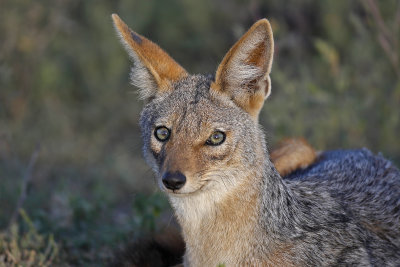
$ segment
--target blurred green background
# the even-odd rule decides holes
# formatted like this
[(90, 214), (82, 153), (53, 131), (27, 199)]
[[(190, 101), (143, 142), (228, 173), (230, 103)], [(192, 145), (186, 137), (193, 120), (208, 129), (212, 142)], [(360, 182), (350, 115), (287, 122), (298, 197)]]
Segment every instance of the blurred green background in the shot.
[[(161, 227), (159, 221), (169, 221), (171, 216), (165, 198), (157, 192), (152, 173), (142, 158), (138, 119), (142, 104), (137, 98), (136, 90), (129, 83), (129, 60), (114, 31), (110, 15), (116, 12), (133, 29), (156, 42), (191, 73), (214, 72), (219, 62), (230, 47), (257, 19), (268, 17), (274, 30), (276, 49), (272, 75), (272, 93), (260, 116), (271, 145), (288, 136), (303, 136), (318, 150), (367, 147), (376, 153), (381, 152), (399, 166), (400, 160), (400, 143), (398, 139), (400, 128), (400, 0), (299, 1), (263, 0), (242, 1), (214, 0), (159, 0), (155, 1), (123, 0), (108, 1), (92, 0), (1, 0), (0, 5), (0, 265), (13, 266), (12, 262), (38, 265), (67, 266), (101, 266), (111, 257), (112, 251), (130, 239)], [(16, 217), (16, 207), (21, 207), (25, 210)]]

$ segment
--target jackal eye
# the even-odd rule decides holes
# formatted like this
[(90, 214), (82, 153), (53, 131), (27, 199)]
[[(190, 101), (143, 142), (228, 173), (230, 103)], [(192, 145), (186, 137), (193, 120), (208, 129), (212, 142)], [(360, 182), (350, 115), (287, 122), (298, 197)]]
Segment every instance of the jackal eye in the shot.
[(168, 140), (170, 136), (170, 131), (167, 127), (163, 126), (160, 126), (155, 129), (154, 134), (157, 140), (161, 142), (164, 142)]
[(216, 146), (220, 145), (225, 141), (226, 137), (225, 133), (221, 131), (214, 131), (208, 139), (207, 138), (206, 144), (212, 146)]

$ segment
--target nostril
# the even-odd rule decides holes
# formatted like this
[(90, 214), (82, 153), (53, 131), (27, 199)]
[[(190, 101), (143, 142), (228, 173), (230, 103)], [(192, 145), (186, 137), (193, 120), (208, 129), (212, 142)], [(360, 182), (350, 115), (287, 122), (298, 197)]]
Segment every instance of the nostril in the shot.
[(173, 190), (176, 190), (182, 188), (186, 182), (186, 176), (180, 172), (179, 171), (177, 172), (166, 172), (162, 177), (162, 181), (166, 188)]

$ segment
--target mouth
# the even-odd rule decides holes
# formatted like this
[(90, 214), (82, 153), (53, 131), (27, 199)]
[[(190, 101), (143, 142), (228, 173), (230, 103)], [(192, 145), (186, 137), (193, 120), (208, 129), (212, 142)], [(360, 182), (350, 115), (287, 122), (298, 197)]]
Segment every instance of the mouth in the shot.
[(165, 192), (169, 195), (179, 197), (183, 197), (193, 195), (200, 193), (203, 189), (208, 183), (208, 181), (205, 181), (198, 187), (193, 190), (188, 191), (187, 192), (183, 186), (183, 188), (178, 190), (174, 190), (168, 189), (163, 186), (162, 186), (161, 190)]

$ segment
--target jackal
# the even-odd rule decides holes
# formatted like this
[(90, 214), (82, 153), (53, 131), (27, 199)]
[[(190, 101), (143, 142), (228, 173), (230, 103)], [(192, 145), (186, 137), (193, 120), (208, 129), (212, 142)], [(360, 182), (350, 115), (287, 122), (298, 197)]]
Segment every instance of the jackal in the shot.
[[(150, 236), (142, 236), (130, 242), (122, 249), (115, 251), (114, 255), (109, 264), (110, 267), (161, 267), (176, 266), (182, 262), (185, 249), (185, 244), (182, 236), (177, 228), (175, 220), (171, 220), (166, 228), (161, 231)], [(271, 160), (279, 174), (284, 178), (290, 177), (296, 171), (307, 168), (318, 159), (317, 154), (320, 154), (303, 138), (286, 138), (278, 143), (273, 149), (270, 154)]]
[(143, 152), (148, 163), (154, 171), (160, 188), (167, 193), (181, 227), (186, 247), (184, 258), (185, 266), (274, 266), (400, 266), (400, 172), (391, 162), (365, 149), (357, 150), (322, 152), (318, 161), (307, 168), (293, 173), (288, 179), (282, 179), (270, 159), (267, 149), (264, 134), (258, 122), (259, 113), (271, 90), (270, 73), (273, 59), (274, 45), (272, 31), (268, 20), (263, 19), (255, 23), (228, 52), (218, 67), (215, 76), (190, 75), (164, 51), (146, 38), (131, 30), (117, 15), (113, 15), (114, 23), (123, 43), (133, 60), (132, 83), (140, 89), (140, 96), (146, 103), (141, 114), (140, 122), (144, 144)]

